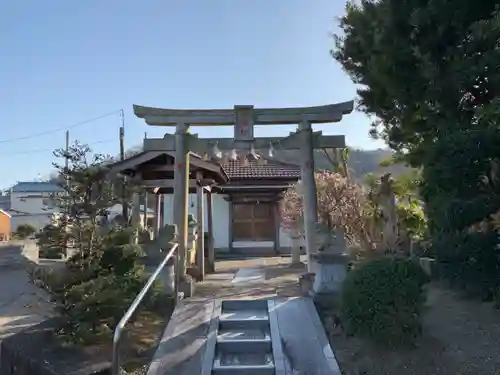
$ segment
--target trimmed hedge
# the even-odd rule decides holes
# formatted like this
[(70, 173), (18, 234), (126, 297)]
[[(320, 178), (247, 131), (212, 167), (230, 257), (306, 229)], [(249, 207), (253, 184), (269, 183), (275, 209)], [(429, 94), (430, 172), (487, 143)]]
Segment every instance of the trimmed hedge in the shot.
[(426, 297), (424, 286), (429, 281), (428, 277), (418, 264), (411, 260), (387, 257), (367, 261), (356, 266), (348, 275), (344, 283), (341, 298), (341, 315), (346, 329), (353, 334), (368, 338), (378, 343), (390, 346), (414, 343), (421, 333), (421, 323)]

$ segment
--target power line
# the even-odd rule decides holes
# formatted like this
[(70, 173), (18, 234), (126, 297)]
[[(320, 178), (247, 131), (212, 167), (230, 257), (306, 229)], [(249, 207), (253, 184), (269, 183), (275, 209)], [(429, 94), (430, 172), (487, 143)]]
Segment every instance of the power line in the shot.
[(123, 111), (120, 109), (101, 115), (97, 117), (73, 124), (73, 125), (61, 127), (46, 131), (29, 135), (10, 139), (0, 140), (0, 144), (2, 144), (30, 139), (59, 132), (64, 131), (71, 129), (93, 122), (109, 116), (117, 114)]
[[(47, 152), (52, 152), (56, 149), (52, 148), (48, 148), (46, 149), (36, 149), (16, 152), (0, 153), (0, 156), (15, 155), (33, 154)], [(90, 146), (92, 146), (107, 143), (115, 142), (114, 138), (113, 140), (109, 139), (111, 140), (105, 140), (89, 143), (81, 143), (83, 144), (87, 144)]]

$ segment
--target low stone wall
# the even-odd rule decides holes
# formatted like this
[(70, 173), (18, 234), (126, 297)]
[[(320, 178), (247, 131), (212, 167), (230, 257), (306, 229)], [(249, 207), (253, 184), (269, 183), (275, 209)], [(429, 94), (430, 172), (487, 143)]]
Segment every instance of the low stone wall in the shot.
[(3, 340), (0, 345), (0, 375), (83, 375), (110, 374), (110, 353), (86, 353), (75, 348), (64, 347), (54, 338), (53, 333), (58, 322), (56, 317), (9, 337)]
[(421, 257), (418, 259), (421, 267), (427, 275), (431, 277), (432, 278), (436, 278), (438, 277), (437, 264), (436, 260), (434, 258), (426, 257)]
[(38, 262), (38, 249), (36, 244), (34, 241), (30, 241), (13, 241), (6, 243), (0, 244), (0, 267), (5, 268), (17, 269), (18, 268), (24, 268), (30, 262)]

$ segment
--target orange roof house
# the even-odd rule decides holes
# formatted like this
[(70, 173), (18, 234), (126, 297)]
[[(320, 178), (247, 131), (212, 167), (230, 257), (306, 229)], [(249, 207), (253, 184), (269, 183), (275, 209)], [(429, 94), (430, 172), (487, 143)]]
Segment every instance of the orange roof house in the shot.
[(11, 215), (7, 212), (1, 209), (0, 210), (0, 241), (7, 241), (10, 239), (11, 233)]

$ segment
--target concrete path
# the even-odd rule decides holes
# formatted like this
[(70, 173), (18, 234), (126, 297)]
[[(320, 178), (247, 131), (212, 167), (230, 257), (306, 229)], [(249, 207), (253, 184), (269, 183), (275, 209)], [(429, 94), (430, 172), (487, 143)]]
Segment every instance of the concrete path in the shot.
[(251, 282), (264, 281), (265, 279), (265, 269), (261, 268), (257, 268), (251, 267), (253, 268), (242, 268), (237, 271), (232, 280), (231, 283), (235, 285), (243, 285), (247, 284)]
[(27, 263), (26, 258), (32, 261), (37, 261), (34, 248), (31, 243), (24, 247), (22, 243), (12, 243), (8, 244), (0, 244), (0, 340), (8, 336), (18, 332), (28, 327), (39, 323), (51, 317), (53, 313), (53, 305), (50, 301), (49, 296), (44, 291), (30, 283), (30, 279), (25, 267)]
[(244, 299), (247, 298), (267, 298), (275, 296), (290, 297), (299, 295), (298, 279), (300, 275), (306, 271), (305, 266), (299, 267), (291, 267), (291, 259), (288, 257), (264, 257), (241, 260), (225, 260), (216, 262), (216, 272), (207, 276), (204, 282), (197, 284), (195, 290), (195, 297), (232, 298)]

